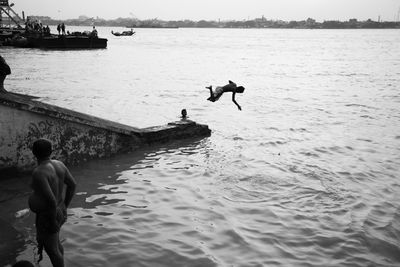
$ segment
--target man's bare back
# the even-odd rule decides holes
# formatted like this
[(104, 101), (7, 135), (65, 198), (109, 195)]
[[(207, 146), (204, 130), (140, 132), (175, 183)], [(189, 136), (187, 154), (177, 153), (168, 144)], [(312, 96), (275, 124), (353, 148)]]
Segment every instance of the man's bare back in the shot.
[[(66, 204), (63, 195), (64, 189), (64, 185), (73, 184), (73, 180), (72, 176), (69, 171), (66, 167), (61, 161), (55, 160), (48, 160), (41, 163), (34, 171), (32, 175), (32, 182), (31, 186), (34, 191), (29, 201), (30, 207), (34, 212), (39, 212), (53, 207), (63, 205), (68, 206), (70, 200)], [(51, 197), (54, 196), (54, 199)]]

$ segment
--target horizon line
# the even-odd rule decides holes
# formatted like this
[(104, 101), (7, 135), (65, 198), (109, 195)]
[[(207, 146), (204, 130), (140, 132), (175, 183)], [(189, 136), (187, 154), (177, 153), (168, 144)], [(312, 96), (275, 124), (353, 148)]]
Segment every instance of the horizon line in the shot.
[(294, 20), (296, 19), (288, 20), (281, 19), (265, 18), (264, 16), (260, 17), (241, 19), (198, 19), (200, 20), (185, 18), (187, 19), (161, 19), (157, 17), (155, 18), (151, 18), (141, 19), (134, 17), (119, 17), (111, 19), (108, 19), (97, 16), (96, 17), (84, 15), (80, 15), (75, 18), (65, 18), (67, 19), (54, 18), (50, 16), (44, 15), (28, 15), (27, 17), (47, 17), (53, 20), (58, 20), (62, 21), (69, 20), (75, 20), (81, 17), (85, 17), (85, 19), (104, 20), (108, 21), (122, 19), (128, 19), (142, 21), (146, 21), (150, 20), (157, 21), (166, 21), (164, 22), (173, 21), (191, 21), (195, 22), (204, 21), (223, 22), (238, 21), (249, 21), (259, 19), (263, 19), (266, 21), (282, 21), (286, 22), (297, 21), (306, 21), (309, 19), (316, 20), (314, 21), (318, 23), (326, 21), (333, 21), (346, 22), (355, 19), (360, 22), (366, 21), (385, 22), (400, 22), (399, 20), (383, 20), (379, 15), (377, 21), (371, 18), (365, 19), (361, 19), (353, 17), (346, 20), (334, 19), (323, 19), (322, 21), (315, 19), (311, 17), (307, 17), (306, 19)]

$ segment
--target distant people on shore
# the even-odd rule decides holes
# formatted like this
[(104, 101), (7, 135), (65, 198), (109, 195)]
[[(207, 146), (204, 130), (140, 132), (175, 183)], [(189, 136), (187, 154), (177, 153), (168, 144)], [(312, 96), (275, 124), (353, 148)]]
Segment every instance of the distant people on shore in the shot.
[(6, 77), (6, 76), (11, 74), (11, 70), (9, 66), (6, 62), (4, 58), (0, 55), (0, 93), (7, 93), (7, 92), (4, 87), (4, 81)]
[(39, 255), (38, 263), (42, 260), (43, 247), (48, 255), (54, 267), (64, 267), (64, 250), (60, 241), (59, 236), (61, 227), (67, 219), (67, 209), (75, 193), (76, 183), (68, 168), (60, 161), (50, 159), (52, 152), (52, 145), (50, 141), (46, 139), (39, 139), (33, 143), (32, 152), (37, 160), (38, 165), (34, 170), (32, 174), (32, 180), (31, 185), (33, 192), (29, 199), (29, 207), (36, 215), (36, 221), (35, 221)]
[(241, 110), (241, 106), (236, 102), (235, 97), (236, 93), (243, 93), (245, 89), (243, 86), (238, 86), (233, 82), (229, 80), (229, 84), (222, 86), (217, 86), (213, 91), (212, 86), (205, 87), (210, 90), (210, 97), (206, 99), (212, 102), (216, 102), (223, 94), (224, 93), (228, 92), (232, 92), (232, 100), (239, 110)]

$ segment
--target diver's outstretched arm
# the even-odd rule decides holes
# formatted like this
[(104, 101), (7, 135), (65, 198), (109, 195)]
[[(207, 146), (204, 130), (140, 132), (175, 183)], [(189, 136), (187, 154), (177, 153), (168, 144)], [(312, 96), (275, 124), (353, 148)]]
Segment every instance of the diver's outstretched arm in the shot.
[(234, 91), (232, 94), (232, 100), (238, 108), (240, 110), (241, 110), (241, 106), (236, 102), (235, 97), (236, 93)]

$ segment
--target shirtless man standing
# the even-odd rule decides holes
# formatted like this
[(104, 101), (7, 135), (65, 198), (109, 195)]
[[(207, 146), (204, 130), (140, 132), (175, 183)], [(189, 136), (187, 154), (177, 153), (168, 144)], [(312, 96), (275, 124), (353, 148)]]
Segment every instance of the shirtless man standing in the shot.
[(52, 152), (52, 146), (51, 142), (45, 139), (39, 139), (33, 143), (32, 151), (38, 161), (38, 165), (33, 172), (31, 185), (34, 193), (29, 197), (29, 206), (32, 211), (36, 213), (36, 223), (37, 239), (39, 250), (39, 261), (41, 260), (43, 247), (48, 255), (54, 267), (64, 267), (64, 259), (63, 257), (64, 251), (59, 239), (59, 234), (62, 224), (67, 220), (67, 209), (75, 193), (76, 183), (68, 169), (61, 161), (55, 160), (51, 160), (50, 156)]

